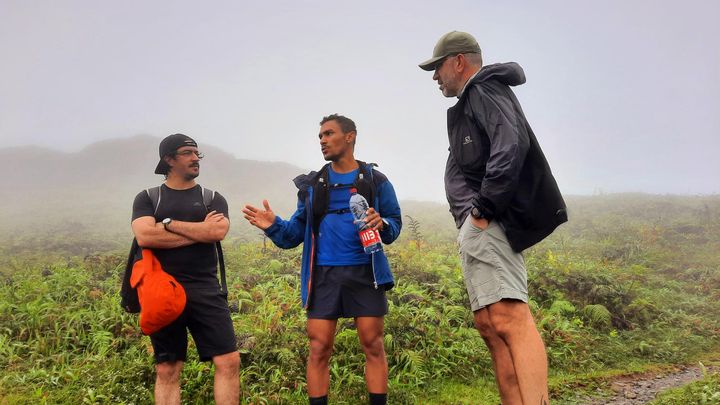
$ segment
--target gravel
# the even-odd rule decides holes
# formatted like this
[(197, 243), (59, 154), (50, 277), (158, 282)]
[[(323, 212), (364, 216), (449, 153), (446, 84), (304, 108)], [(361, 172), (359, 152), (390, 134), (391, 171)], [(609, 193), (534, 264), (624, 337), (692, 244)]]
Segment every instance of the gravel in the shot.
[(578, 399), (580, 404), (595, 405), (630, 405), (645, 404), (655, 399), (657, 394), (668, 389), (680, 387), (703, 378), (703, 372), (700, 366), (680, 366), (673, 371), (658, 373), (660, 374), (644, 374), (619, 377), (612, 382), (610, 387), (613, 395), (609, 397), (599, 398), (586, 398)]

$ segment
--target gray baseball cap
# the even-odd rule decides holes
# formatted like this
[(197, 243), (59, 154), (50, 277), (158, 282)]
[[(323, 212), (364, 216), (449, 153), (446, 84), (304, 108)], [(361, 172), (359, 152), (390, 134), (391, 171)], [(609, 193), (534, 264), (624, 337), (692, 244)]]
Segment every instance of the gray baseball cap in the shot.
[(468, 33), (457, 31), (451, 31), (440, 38), (434, 48), (432, 58), (424, 62), (419, 64), (420, 68), (427, 71), (434, 71), (437, 65), (447, 57), (467, 53), (482, 53), (479, 45), (474, 37)]

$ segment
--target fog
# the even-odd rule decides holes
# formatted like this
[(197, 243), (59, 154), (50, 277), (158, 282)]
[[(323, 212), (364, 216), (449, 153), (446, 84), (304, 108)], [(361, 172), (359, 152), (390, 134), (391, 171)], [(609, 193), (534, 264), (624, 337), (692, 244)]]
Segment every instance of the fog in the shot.
[(287, 162), (312, 170), (323, 164), (317, 137), (320, 118), (336, 111), (355, 120), (358, 127), (357, 159), (376, 162), (392, 181), (400, 198), (444, 201), (443, 172), (447, 152), (446, 111), (456, 100), (444, 98), (429, 74), (416, 66), (430, 56), (436, 40), (450, 29), (471, 32), (482, 46), (485, 64), (516, 61), (524, 68), (528, 83), (515, 89), (564, 194), (588, 194), (631, 191), (688, 194), (719, 193), (720, 101), (720, 3), (713, 1), (610, 1), (602, 2), (550, 1), (541, 3), (470, 1), (331, 2), (327, 1), (243, 2), (176, 2), (0, 1), (0, 146), (39, 145), (72, 152), (99, 140), (145, 134), (160, 136), (180, 132), (225, 150), (239, 158)]

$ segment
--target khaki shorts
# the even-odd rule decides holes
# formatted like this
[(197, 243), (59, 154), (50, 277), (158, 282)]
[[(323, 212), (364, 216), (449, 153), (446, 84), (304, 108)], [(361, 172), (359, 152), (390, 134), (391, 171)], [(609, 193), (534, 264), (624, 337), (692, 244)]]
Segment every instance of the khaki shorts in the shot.
[(460, 229), (458, 237), (459, 250), (464, 277), (472, 312), (504, 299), (515, 299), (528, 303), (527, 274), (522, 254), (513, 251), (509, 244), (504, 230), (497, 221), (492, 221), (484, 231), (472, 224), (469, 214)]

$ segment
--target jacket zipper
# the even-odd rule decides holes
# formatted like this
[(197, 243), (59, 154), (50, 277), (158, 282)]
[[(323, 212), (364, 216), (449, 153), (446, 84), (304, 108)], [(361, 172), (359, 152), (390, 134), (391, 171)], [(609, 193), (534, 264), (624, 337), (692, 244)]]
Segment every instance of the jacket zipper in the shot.
[[(372, 254), (371, 252), (371, 264), (373, 275), (373, 281), (374, 287), (377, 291), (378, 285), (376, 277), (375, 268), (375, 253), (377, 252), (373, 252)], [(378, 197), (376, 194), (374, 204), (375, 202), (375, 206), (379, 207), (379, 195)], [(371, 182), (372, 180), (372, 171), (371, 173)]]
[(375, 252), (374, 252), (372, 253), (371, 254), (371, 265), (373, 274), (374, 286), (375, 289), (378, 289), (378, 285), (375, 272), (375, 268), (374, 264), (375, 260)]
[(312, 291), (312, 276), (314, 264), (314, 233), (311, 232), (311, 244), (310, 265), (309, 263), (310, 269), (310, 273), (308, 283), (308, 290), (306, 302), (304, 307), (306, 310), (309, 306), (310, 299)]

